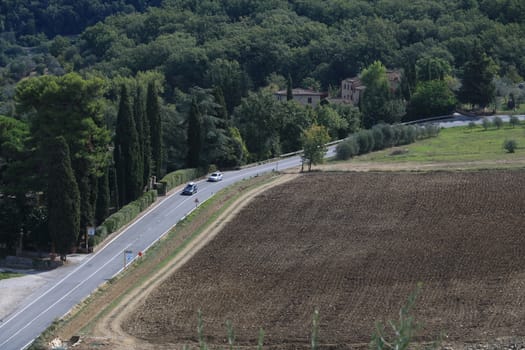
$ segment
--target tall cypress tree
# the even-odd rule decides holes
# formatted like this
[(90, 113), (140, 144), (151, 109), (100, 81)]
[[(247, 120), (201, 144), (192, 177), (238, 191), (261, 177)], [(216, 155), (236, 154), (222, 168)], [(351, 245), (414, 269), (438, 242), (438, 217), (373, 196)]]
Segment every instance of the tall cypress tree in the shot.
[(64, 138), (62, 136), (50, 140), (47, 149), (49, 153), (49, 172), (47, 196), (48, 226), (51, 238), (56, 252), (58, 252), (63, 260), (65, 260), (66, 255), (76, 242), (77, 234), (80, 223), (80, 194), (71, 164), (69, 148)]
[(86, 231), (86, 227), (95, 225), (95, 213), (97, 193), (96, 176), (97, 175), (89, 173), (89, 162), (85, 159), (78, 159), (72, 163), (81, 198), (80, 203), (80, 220), (78, 232), (80, 238)]
[(137, 198), (141, 192), (141, 188), (142, 174), (138, 170), (138, 165), (137, 156), (139, 152), (139, 142), (128, 92), (127, 88), (124, 84), (122, 88), (116, 127), (114, 155), (117, 179), (118, 190), (120, 205), (124, 205)]
[(216, 102), (218, 106), (216, 109), (216, 116), (222, 121), (216, 126), (225, 129), (230, 126), (227, 107), (222, 89), (219, 87), (215, 87), (213, 91), (213, 94)]
[(200, 113), (195, 98), (193, 98), (192, 101), (188, 117), (187, 142), (188, 147), (187, 162), (188, 167), (193, 168), (197, 168), (200, 164), (200, 154), (202, 146), (201, 133), (201, 122)]
[(144, 98), (141, 86), (139, 84), (135, 95), (133, 113), (134, 111), (134, 120), (137, 133), (138, 143), (138, 147), (139, 151), (136, 156), (137, 164), (137, 170), (140, 175), (140, 188), (143, 189), (145, 184), (144, 179), (144, 158), (145, 140), (144, 129), (145, 109)]
[(115, 210), (121, 207), (119, 197), (118, 189), (119, 189), (118, 185), (117, 172), (116, 165), (114, 164), (110, 164), (108, 172), (108, 176), (110, 196), (110, 211), (112, 207), (114, 211)]
[(156, 87), (154, 81), (150, 81), (148, 85), (147, 91), (146, 112), (150, 127), (150, 139), (151, 143), (152, 167), (153, 174), (159, 178), (163, 175), (162, 170), (163, 166), (162, 161), (162, 129), (160, 113), (160, 109)]
[(144, 110), (144, 114), (142, 119), (143, 123), (142, 129), (143, 133), (143, 184), (148, 185), (152, 174), (152, 158), (151, 141), (151, 137), (150, 132), (151, 134), (150, 126), (148, 118), (146, 114), (146, 110)]
[(293, 90), (292, 92), (293, 86), (292, 79), (290, 74), (288, 74), (287, 85), (287, 101), (292, 100), (293, 100)]
[(98, 181), (97, 191), (98, 189), (95, 215), (96, 223), (97, 225), (103, 222), (105, 218), (109, 217), (110, 198), (109, 177), (109, 168), (106, 168), (101, 176)]

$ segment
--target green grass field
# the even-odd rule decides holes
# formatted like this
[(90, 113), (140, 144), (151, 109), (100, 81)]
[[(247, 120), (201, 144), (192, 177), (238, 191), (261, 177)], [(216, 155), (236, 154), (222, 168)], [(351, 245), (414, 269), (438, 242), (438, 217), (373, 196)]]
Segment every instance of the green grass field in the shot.
[[(513, 128), (506, 124), (500, 130), (494, 127), (484, 130), (480, 124), (473, 128), (465, 127), (442, 129), (438, 137), (418, 141), (413, 144), (397, 147), (396, 150), (403, 149), (403, 152), (395, 152), (402, 154), (392, 155), (393, 149), (388, 149), (356, 157), (353, 162), (457, 162), (506, 160), (510, 161), (525, 160), (525, 125), (520, 125)], [(508, 153), (503, 147), (504, 141), (511, 139), (517, 141), (517, 148), (514, 153)]]

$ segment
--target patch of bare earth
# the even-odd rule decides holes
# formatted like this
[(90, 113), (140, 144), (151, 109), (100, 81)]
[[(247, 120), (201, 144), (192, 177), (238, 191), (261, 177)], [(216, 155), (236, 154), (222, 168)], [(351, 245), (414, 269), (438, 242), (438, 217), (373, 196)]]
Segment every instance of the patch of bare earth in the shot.
[[(171, 349), (197, 344), (197, 311), (202, 310), (205, 339), (212, 346), (226, 346), (226, 320), (233, 322), (237, 345), (256, 346), (259, 328), (264, 328), (266, 349), (306, 349), (310, 347), (311, 318), (315, 308), (320, 312), (320, 343), (323, 348), (365, 348), (371, 337), (376, 322), (396, 319), (400, 308), (419, 282), (423, 282), (423, 289), (416, 302), (413, 314), (422, 325), (417, 341), (431, 341), (444, 331), (449, 348), (461, 349), (470, 343), (500, 344), (495, 340), (525, 337), (525, 190), (525, 170), (492, 170), (477, 172), (382, 173), (350, 172), (311, 173), (259, 193), (244, 205), (241, 212), (211, 234), (215, 238), (204, 241), (167, 268), (140, 289), (136, 289), (115, 308), (99, 320), (85, 337), (79, 349)], [(211, 237), (204, 233), (200, 237)]]

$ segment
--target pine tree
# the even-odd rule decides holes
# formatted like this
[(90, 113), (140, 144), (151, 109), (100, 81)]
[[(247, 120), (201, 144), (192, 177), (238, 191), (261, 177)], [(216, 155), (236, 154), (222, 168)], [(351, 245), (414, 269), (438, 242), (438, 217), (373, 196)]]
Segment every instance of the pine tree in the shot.
[(154, 81), (151, 81), (148, 85), (147, 91), (146, 112), (150, 127), (151, 154), (152, 158), (152, 168), (153, 174), (159, 178), (162, 176), (162, 170), (163, 166), (162, 161), (162, 129), (160, 113), (160, 109), (157, 92)]
[(470, 55), (470, 60), (466, 62), (463, 71), (462, 85), (459, 92), (459, 100), (464, 103), (469, 103), (484, 108), (494, 100), (496, 91), (493, 81), (494, 75), (494, 63), (483, 50), (479, 42), (476, 42)]
[(58, 137), (49, 141), (47, 149), (49, 153), (49, 175), (47, 195), (48, 227), (55, 251), (60, 254), (61, 258), (65, 260), (66, 255), (76, 242), (78, 229), (80, 224), (80, 195), (77, 183), (71, 165), (70, 154), (68, 145), (63, 137)]
[(201, 135), (201, 126), (200, 113), (195, 98), (193, 98), (188, 118), (187, 140), (188, 150), (187, 159), (187, 163), (188, 167), (193, 168), (197, 168), (200, 164), (200, 154), (202, 146)]

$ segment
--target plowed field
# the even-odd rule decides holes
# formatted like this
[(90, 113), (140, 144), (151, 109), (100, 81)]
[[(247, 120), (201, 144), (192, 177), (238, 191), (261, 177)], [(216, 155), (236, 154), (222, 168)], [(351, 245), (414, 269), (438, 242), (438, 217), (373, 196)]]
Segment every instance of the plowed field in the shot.
[(306, 174), (258, 195), (209, 243), (147, 296), (122, 324), (123, 330), (136, 337), (160, 346), (194, 343), (197, 337), (197, 311), (202, 310), (205, 337), (210, 344), (224, 344), (226, 336), (225, 320), (232, 321), (238, 345), (256, 345), (259, 327), (265, 330), (265, 344), (278, 348), (309, 348), (312, 313), (317, 308), (320, 314), (320, 344), (342, 347), (369, 342), (376, 322), (397, 318), (398, 311), (419, 282), (424, 283), (412, 314), (423, 325), (418, 340), (433, 340), (442, 332), (448, 334), (446, 340), (465, 342), (486, 340), (501, 336), (525, 336), (525, 171), (505, 171), (410, 173), (318, 173)]

